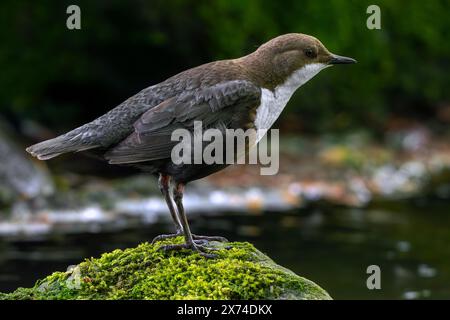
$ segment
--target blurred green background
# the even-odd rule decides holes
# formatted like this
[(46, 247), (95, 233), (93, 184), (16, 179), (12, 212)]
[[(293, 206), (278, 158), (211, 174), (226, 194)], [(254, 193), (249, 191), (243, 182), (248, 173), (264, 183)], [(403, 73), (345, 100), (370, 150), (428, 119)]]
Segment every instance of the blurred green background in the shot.
[[(242, 56), (254, 50), (259, 45), (277, 35), (290, 32), (301, 32), (316, 36), (333, 52), (354, 57), (360, 62), (351, 68), (336, 68), (320, 75), (320, 80), (311, 81), (294, 98), (287, 110), (290, 114), (290, 128), (313, 133), (325, 131), (336, 132), (368, 127), (374, 133), (382, 132), (391, 117), (404, 116), (434, 121), (441, 105), (448, 101), (450, 42), (449, 1), (376, 1), (382, 12), (382, 30), (370, 30), (366, 28), (366, 8), (374, 1), (274, 1), (270, 0), (254, 1), (226, 0), (204, 1), (153, 1), (3, 1), (0, 5), (0, 63), (2, 67), (0, 81), (0, 113), (11, 119), (33, 119), (58, 131), (75, 127), (102, 114), (146, 86), (157, 83), (185, 69), (214, 60)], [(67, 16), (66, 9), (69, 4), (77, 4), (81, 7), (82, 30), (70, 31), (65, 26)]]

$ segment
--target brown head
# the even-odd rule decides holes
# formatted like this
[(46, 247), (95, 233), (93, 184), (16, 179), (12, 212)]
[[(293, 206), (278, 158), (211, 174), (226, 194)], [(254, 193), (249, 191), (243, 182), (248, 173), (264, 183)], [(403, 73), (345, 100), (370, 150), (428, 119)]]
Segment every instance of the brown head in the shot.
[(311, 78), (321, 70), (327, 67), (337, 64), (348, 64), (357, 63), (354, 59), (333, 54), (317, 39), (308, 35), (296, 33), (292, 33), (279, 36), (269, 41), (262, 45), (253, 53), (241, 59), (258, 78), (265, 83), (267, 88), (273, 88), (280, 84), (284, 83), (287, 79), (300, 70), (305, 70), (303, 76), (307, 78), (305, 82)]

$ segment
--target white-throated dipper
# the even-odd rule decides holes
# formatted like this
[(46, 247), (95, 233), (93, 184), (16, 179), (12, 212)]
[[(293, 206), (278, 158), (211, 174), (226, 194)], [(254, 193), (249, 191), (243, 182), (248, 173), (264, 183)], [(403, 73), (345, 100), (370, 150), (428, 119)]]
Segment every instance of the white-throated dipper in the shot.
[[(204, 128), (255, 129), (269, 129), (278, 117), (294, 92), (323, 69), (332, 65), (356, 63), (354, 59), (331, 54), (320, 41), (309, 35), (294, 33), (277, 37), (260, 46), (256, 51), (241, 58), (211, 62), (182, 72), (160, 83), (144, 89), (107, 113), (93, 121), (55, 138), (30, 146), (27, 151), (41, 160), (46, 160), (67, 152), (89, 151), (100, 155), (111, 164), (131, 165), (158, 176), (160, 189), (166, 201), (177, 231), (174, 235), (163, 235), (156, 237), (154, 241), (184, 234), (185, 244), (163, 246), (165, 250), (188, 248), (194, 250), (207, 257), (213, 256), (205, 245), (208, 240), (227, 241), (221, 237), (196, 236), (191, 233), (182, 203), (184, 187), (189, 182), (209, 175), (226, 167), (224, 164), (175, 164), (171, 158), (171, 150), (177, 142), (172, 141), (171, 134), (174, 130), (182, 128), (192, 130), (194, 121), (202, 121)], [(170, 186), (173, 181), (173, 189), (171, 193)]]

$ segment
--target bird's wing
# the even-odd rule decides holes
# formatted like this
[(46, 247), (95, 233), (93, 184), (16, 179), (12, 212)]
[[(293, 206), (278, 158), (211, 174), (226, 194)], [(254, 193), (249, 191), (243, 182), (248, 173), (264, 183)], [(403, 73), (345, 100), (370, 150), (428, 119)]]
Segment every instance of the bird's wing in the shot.
[(193, 132), (194, 121), (202, 121), (203, 128), (228, 128), (234, 123), (238, 122), (241, 115), (260, 104), (261, 89), (249, 81), (235, 80), (220, 83), (200, 90), (190, 91), (168, 99), (144, 113), (134, 124), (134, 132), (124, 140), (105, 154), (105, 158), (112, 164), (132, 163), (170, 158), (172, 148), (179, 142), (171, 140), (172, 131), (183, 128)]

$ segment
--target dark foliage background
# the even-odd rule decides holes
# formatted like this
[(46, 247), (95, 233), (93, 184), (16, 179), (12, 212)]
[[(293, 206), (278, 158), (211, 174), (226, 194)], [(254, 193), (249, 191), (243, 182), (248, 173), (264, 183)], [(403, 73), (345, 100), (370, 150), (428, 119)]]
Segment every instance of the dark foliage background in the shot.
[[(434, 119), (440, 107), (448, 102), (450, 42), (449, 1), (375, 1), (382, 9), (382, 30), (370, 30), (366, 29), (366, 8), (374, 1), (302, 1), (298, 0), (278, 1), (264, 0), (258, 1), (225, 0), (205, 1), (162, 0), (144, 1), (2, 1), (0, 5), (0, 113), (16, 124), (25, 119), (32, 119), (59, 132), (89, 121), (105, 112), (141, 89), (183, 70), (215, 59), (232, 58), (248, 53), (270, 38), (283, 33), (300, 32), (315, 35), (333, 52), (358, 58), (359, 64), (350, 68), (334, 68), (325, 72), (298, 92), (286, 111), (292, 115), (282, 119), (284, 125), (292, 129), (309, 132), (344, 131), (360, 128), (368, 128), (373, 132), (381, 132), (391, 116), (405, 116), (423, 120)], [(71, 4), (80, 5), (82, 14), (82, 30), (72, 32), (66, 28), (66, 7)]]

